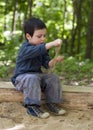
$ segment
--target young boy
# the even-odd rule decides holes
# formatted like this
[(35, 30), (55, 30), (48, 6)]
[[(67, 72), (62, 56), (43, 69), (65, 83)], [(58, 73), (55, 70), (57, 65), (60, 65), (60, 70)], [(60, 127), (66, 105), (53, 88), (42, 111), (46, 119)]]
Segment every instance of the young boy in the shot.
[(46, 101), (46, 105), (45, 105), (48, 110), (56, 115), (63, 115), (66, 111), (62, 109), (59, 105), (61, 102), (62, 104), (62, 88), (61, 83), (59, 79), (59, 77), (54, 74), (46, 74), (42, 72), (41, 67), (42, 66), (43, 66), (47, 69), (53, 67), (55, 64), (55, 62), (60, 62), (63, 60), (62, 57), (57, 57), (56, 60), (54, 59), (51, 60), (48, 54), (48, 50), (53, 47), (60, 47), (62, 41), (59, 39), (57, 39), (49, 43), (45, 44), (46, 34), (46, 26), (43, 21), (37, 18), (29, 18), (24, 24), (24, 31), (26, 39), (26, 40), (21, 47), (17, 58), (15, 71), (14, 75), (12, 78), (12, 82), (16, 88), (18, 90), (23, 92), (24, 96), (24, 102), (25, 106), (27, 109), (28, 114), (30, 114), (34, 116), (42, 118), (46, 118), (49, 117), (49, 113), (42, 110), (40, 106), (41, 106), (41, 95), (42, 91), (44, 92)]

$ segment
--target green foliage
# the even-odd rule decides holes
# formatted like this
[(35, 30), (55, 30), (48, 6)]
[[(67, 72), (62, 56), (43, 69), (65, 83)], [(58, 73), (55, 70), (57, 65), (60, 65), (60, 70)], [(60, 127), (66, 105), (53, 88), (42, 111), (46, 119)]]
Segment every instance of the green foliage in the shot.
[(20, 41), (18, 36), (13, 36), (10, 40), (6, 40), (6, 44), (3, 46), (2, 47), (2, 51), (0, 51), (0, 59), (2, 62), (10, 60), (13, 61), (15, 61), (16, 55), (17, 57), (17, 52), (20, 46)]
[(10, 72), (8, 71), (12, 68), (14, 68), (16, 60), (17, 55), (20, 45), (20, 39), (19, 38), (21, 37), (17, 36), (11, 36), (13, 37), (9, 40), (6, 40), (6, 44), (1, 47), (3, 49), (1, 50), (0, 51), (0, 77), (3, 77), (1, 78), (8, 76)]
[(58, 64), (57, 65), (55, 69), (55, 72), (59, 74), (61, 76), (65, 78), (65, 80), (70, 81), (68, 82), (75, 81), (80, 81), (84, 80), (88, 83), (92, 81), (93, 77), (93, 62), (88, 61), (90, 60), (80, 61), (73, 57), (68, 57), (70, 58), (66, 58), (62, 63)]
[[(47, 42), (51, 41), (57, 38), (61, 38), (63, 40), (63, 44), (60, 53), (65, 53), (63, 54), (67, 56), (66, 58), (62, 64), (56, 66), (55, 71), (56, 72), (61, 75), (65, 77), (65, 79), (72, 80), (81, 80), (85, 78), (89, 81), (90, 81), (93, 76), (92, 74), (93, 70), (92, 68), (93, 64), (92, 62), (85, 60), (86, 47), (87, 43), (87, 38), (88, 18), (88, 14), (89, 16), (91, 2), (89, 1), (81, 1), (82, 3), (81, 15), (81, 19), (78, 19), (80, 23), (81, 27), (77, 31), (77, 15), (78, 10), (76, 7), (75, 3), (79, 4), (78, 3), (77, 1), (65, 0), (66, 1), (60, 0), (56, 1), (48, 0), (34, 0), (33, 3), (31, 10), (32, 8), (32, 15), (40, 18), (44, 21), (47, 26)], [(25, 19), (26, 20), (30, 15), (30, 7), (29, 3), (30, 1), (21, 0), (15, 1), (7, 1), (7, 3), (6, 4), (6, 0), (1, 0), (0, 3), (0, 77), (4, 77), (9, 75), (9, 73), (10, 69), (14, 67), (17, 54), (20, 46), (23, 40), (22, 31), (22, 25)], [(78, 35), (80, 29), (80, 48), (79, 52), (77, 51), (78, 47)], [(50, 53), (51, 57), (53, 57), (55, 53), (54, 49), (51, 49)], [(14, 25), (15, 29), (13, 30), (12, 31)], [(72, 53), (72, 50), (74, 50), (74, 53)], [(15, 4), (16, 6), (16, 12), (15, 9)], [(16, 32), (20, 32), (20, 34), (18, 33)], [(73, 41), (74, 45), (72, 43)], [(14, 16), (15, 13), (15, 18)]]

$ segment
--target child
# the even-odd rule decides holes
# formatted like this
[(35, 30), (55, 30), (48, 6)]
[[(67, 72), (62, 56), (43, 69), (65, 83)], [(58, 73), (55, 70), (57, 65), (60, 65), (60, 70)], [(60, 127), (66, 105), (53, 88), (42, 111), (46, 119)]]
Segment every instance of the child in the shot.
[(41, 92), (43, 91), (45, 95), (46, 103), (45, 105), (48, 110), (56, 115), (63, 115), (66, 111), (62, 109), (59, 105), (61, 102), (62, 104), (62, 88), (61, 83), (59, 79), (59, 77), (54, 74), (46, 74), (41, 71), (41, 66), (43, 66), (47, 69), (53, 67), (55, 64), (55, 62), (60, 62), (63, 60), (62, 57), (58, 57), (57, 56), (56, 61), (53, 59), (51, 60), (48, 54), (48, 50), (53, 47), (60, 47), (62, 41), (59, 39), (57, 39), (49, 43), (45, 44), (46, 34), (46, 26), (43, 21), (37, 18), (29, 18), (24, 24), (24, 31), (26, 39), (26, 40), (21, 47), (17, 58), (15, 71), (14, 75), (12, 78), (12, 82), (16, 88), (16, 90), (22, 91), (24, 95), (24, 102), (25, 106), (27, 109), (28, 114), (30, 114), (34, 116), (42, 118), (46, 118), (49, 117), (49, 113), (42, 110), (40, 106), (41, 106)]

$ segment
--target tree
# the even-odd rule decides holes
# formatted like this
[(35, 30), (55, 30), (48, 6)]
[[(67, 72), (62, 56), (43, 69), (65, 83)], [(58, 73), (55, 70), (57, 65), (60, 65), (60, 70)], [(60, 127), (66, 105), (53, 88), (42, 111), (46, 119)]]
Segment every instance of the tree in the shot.
[(87, 41), (86, 39), (87, 43), (86, 48), (86, 53), (85, 57), (89, 59), (93, 58), (92, 57), (93, 41), (93, 0), (90, 0), (90, 8), (88, 20), (88, 23), (87, 28), (88, 26), (87, 31)]

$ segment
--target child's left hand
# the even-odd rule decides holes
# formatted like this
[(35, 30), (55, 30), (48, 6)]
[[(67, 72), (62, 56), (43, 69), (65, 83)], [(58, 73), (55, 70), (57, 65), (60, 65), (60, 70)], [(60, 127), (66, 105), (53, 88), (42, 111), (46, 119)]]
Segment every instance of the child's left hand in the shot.
[(62, 62), (64, 60), (64, 56), (58, 56), (57, 58), (53, 58), (49, 63), (49, 67), (51, 68), (54, 67), (57, 62)]
[(62, 62), (64, 60), (64, 56), (58, 56), (56, 60), (56, 62)]

